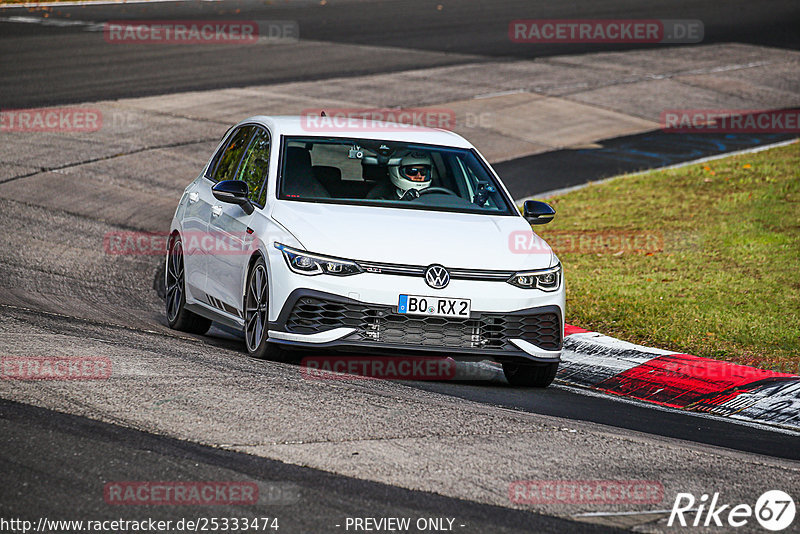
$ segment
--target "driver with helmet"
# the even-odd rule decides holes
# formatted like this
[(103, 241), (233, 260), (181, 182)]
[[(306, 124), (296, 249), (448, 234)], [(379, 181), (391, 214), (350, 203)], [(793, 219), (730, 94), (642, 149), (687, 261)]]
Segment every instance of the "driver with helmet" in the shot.
[(388, 163), (388, 173), (391, 181), (381, 183), (375, 186), (367, 195), (367, 199), (400, 200), (410, 200), (418, 197), (420, 191), (430, 186), (432, 177), (431, 168), (431, 160), (427, 154), (410, 152), (399, 158), (392, 158)]

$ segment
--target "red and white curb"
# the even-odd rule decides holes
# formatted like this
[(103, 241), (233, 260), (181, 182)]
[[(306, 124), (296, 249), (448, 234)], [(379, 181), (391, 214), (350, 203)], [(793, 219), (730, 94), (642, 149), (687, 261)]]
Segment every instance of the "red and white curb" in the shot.
[(558, 382), (668, 407), (782, 427), (800, 431), (800, 376), (767, 370), (637, 345), (566, 324), (562, 362), (557, 377)]

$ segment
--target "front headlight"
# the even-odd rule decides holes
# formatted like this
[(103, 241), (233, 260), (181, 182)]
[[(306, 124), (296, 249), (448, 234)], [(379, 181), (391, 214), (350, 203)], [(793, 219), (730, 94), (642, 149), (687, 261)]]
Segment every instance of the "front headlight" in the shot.
[(276, 242), (274, 246), (282, 252), (287, 264), (292, 271), (299, 274), (308, 275), (328, 274), (338, 276), (347, 276), (361, 273), (363, 271), (358, 264), (354, 262), (337, 258), (333, 258), (307, 252), (291, 248)]
[(515, 273), (512, 277), (508, 279), (508, 283), (521, 288), (528, 289), (539, 289), (543, 291), (554, 291), (560, 288), (562, 271), (560, 262), (554, 267), (541, 270), (521, 272)]

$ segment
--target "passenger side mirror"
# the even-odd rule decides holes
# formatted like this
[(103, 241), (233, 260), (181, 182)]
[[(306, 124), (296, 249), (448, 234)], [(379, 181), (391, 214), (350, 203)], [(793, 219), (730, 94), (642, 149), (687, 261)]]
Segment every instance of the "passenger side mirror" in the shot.
[(219, 182), (212, 187), (212, 192), (215, 198), (222, 202), (240, 205), (247, 215), (253, 214), (254, 207), (249, 198), (249, 192), (247, 183), (241, 180), (224, 180)]
[(551, 221), (555, 215), (555, 210), (548, 204), (544, 202), (532, 200), (529, 200), (524, 202), (523, 212), (523, 216), (530, 224), (535, 225), (545, 224)]

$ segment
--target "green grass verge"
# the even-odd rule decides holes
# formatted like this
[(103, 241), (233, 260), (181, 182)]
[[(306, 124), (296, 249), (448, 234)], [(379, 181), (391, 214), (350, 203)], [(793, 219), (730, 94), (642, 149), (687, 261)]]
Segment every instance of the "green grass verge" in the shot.
[(558, 214), (548, 226), (533, 228), (553, 246), (564, 266), (567, 286), (567, 322), (636, 343), (707, 357), (797, 373), (800, 362), (800, 143), (756, 153), (736, 156), (687, 167), (619, 178), (550, 199)]

